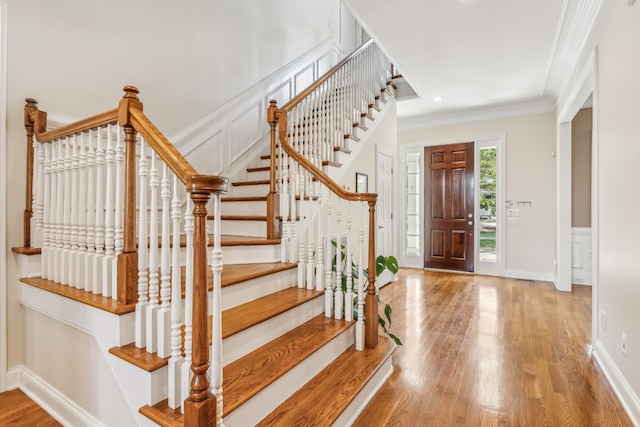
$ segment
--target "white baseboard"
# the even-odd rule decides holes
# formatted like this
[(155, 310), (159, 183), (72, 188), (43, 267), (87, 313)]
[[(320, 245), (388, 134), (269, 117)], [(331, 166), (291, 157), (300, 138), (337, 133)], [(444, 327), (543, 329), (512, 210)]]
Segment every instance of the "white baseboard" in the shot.
[(607, 352), (599, 339), (593, 343), (593, 356), (602, 370), (609, 383), (622, 404), (631, 420), (636, 427), (640, 426), (640, 400), (634, 392)]
[[(66, 426), (84, 426), (107, 427), (101, 422), (76, 404), (46, 382), (34, 374), (24, 366), (19, 366), (10, 370), (8, 375), (10, 379), (10, 389), (18, 387), (29, 397), (60, 423)], [(16, 387), (11, 387), (14, 383)]]
[(539, 281), (543, 281), (552, 282), (554, 281), (554, 277), (553, 273), (548, 273), (532, 272), (516, 270), (505, 270), (504, 277), (517, 279)]

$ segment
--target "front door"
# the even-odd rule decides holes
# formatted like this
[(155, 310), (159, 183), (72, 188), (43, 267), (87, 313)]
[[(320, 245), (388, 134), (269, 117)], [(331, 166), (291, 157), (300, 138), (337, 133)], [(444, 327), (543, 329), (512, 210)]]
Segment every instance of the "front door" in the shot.
[(425, 252), (424, 267), (474, 272), (474, 217), (474, 144), (472, 142), (431, 147), (425, 147)]

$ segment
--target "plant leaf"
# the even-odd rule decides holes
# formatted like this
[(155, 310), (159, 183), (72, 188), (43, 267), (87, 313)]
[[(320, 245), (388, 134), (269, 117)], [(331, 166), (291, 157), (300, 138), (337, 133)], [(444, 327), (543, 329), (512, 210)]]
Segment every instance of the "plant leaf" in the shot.
[(389, 323), (389, 326), (391, 326), (391, 317), (392, 309), (390, 305), (388, 304), (386, 304), (384, 308), (385, 317), (386, 317)]
[(387, 333), (388, 336), (398, 345), (403, 345), (402, 341), (396, 336), (395, 335), (391, 333)]
[(385, 267), (393, 274), (397, 273), (399, 269), (398, 260), (393, 256), (388, 256), (386, 259)]
[(381, 255), (376, 258), (376, 277), (378, 276), (385, 270), (386, 266), (386, 258)]
[(383, 318), (381, 317), (378, 318), (380, 326), (382, 326), (383, 329), (386, 333), (386, 324)]

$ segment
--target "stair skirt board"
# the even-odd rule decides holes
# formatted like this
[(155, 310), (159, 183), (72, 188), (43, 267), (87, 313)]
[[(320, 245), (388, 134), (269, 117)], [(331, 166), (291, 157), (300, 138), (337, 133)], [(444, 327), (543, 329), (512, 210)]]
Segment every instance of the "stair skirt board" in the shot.
[(228, 309), (268, 295), (297, 285), (297, 268), (290, 269), (277, 272), (265, 276), (247, 280), (230, 286), (226, 286), (222, 288), (222, 309), (223, 311)]
[(355, 326), (354, 324), (337, 337), (264, 389), (224, 418), (224, 422), (227, 427), (244, 426), (254, 425), (264, 418), (301, 387), (310, 380), (336, 358), (351, 346), (355, 337)]
[(276, 262), (280, 262), (281, 255), (280, 248), (280, 244), (275, 245), (243, 246), (223, 246), (223, 264), (265, 263)]
[(324, 312), (324, 295), (320, 294), (319, 296), (268, 320), (262, 322), (250, 328), (223, 339), (223, 362), (226, 365), (240, 358), (308, 321)]
[(334, 422), (333, 426), (337, 427), (348, 426), (352, 425), (371, 400), (391, 375), (393, 372), (392, 358), (390, 355), (378, 370), (365, 386), (343, 412), (339, 418)]

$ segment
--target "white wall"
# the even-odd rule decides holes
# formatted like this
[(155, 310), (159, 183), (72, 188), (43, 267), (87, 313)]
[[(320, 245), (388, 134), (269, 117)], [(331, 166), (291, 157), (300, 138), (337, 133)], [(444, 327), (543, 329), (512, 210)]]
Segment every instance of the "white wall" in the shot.
[[(340, 1), (316, 2), (309, 0), (278, 0), (269, 2), (192, 0), (188, 2), (153, 0), (99, 2), (79, 0), (8, 0), (8, 163), (7, 176), (12, 179), (6, 197), (13, 202), (7, 208), (7, 244), (8, 248), (22, 245), (22, 216), (24, 201), (26, 151), (24, 144), (23, 109), (25, 97), (37, 98), (43, 110), (59, 115), (78, 118), (115, 108), (122, 95), (122, 86), (129, 84), (138, 86), (147, 114), (165, 134), (172, 135), (200, 119), (249, 87), (327, 39), (339, 40)], [(9, 252), (7, 259), (9, 345), (8, 364), (12, 367), (24, 362), (23, 318), (16, 294), (17, 273), (16, 258)]]
[(552, 156), (552, 152), (555, 148), (555, 117), (552, 113), (533, 115), (406, 131), (401, 131), (399, 135), (399, 145), (406, 144), (426, 143), (434, 141), (467, 142), (487, 135), (506, 134), (506, 171), (505, 188), (506, 200), (516, 205), (518, 201), (531, 202), (531, 206), (519, 206), (520, 212), (517, 225), (506, 225), (506, 274), (516, 277), (552, 279), (554, 272), (555, 248), (555, 160)]

